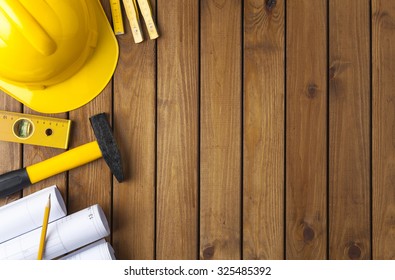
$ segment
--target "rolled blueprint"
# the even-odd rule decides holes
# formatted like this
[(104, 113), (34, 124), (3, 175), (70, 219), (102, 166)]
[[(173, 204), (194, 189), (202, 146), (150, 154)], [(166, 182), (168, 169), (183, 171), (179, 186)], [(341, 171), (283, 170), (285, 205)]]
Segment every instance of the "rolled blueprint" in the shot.
[(86, 246), (63, 257), (59, 260), (116, 260), (115, 256), (114, 251), (111, 245), (103, 239), (100, 239), (100, 240)]
[(60, 192), (56, 186), (51, 186), (17, 200), (4, 206), (0, 207), (0, 244), (6, 241), (38, 228), (42, 226), (43, 220), (44, 210), (47, 203), (49, 194), (51, 194), (51, 210), (49, 218), (49, 222), (52, 222), (65, 216), (66, 216), (67, 212), (65, 204)]
[[(46, 242), (44, 252), (43, 259), (47, 260), (56, 258), (81, 247), (103, 238), (109, 235), (110, 231), (106, 217), (101, 207), (96, 204), (87, 208), (60, 219), (53, 222), (48, 225)], [(0, 245), (0, 259), (4, 259), (17, 260), (15, 259), (31, 260), (36, 259), (38, 251), (41, 232), (41, 227), (1, 244)]]

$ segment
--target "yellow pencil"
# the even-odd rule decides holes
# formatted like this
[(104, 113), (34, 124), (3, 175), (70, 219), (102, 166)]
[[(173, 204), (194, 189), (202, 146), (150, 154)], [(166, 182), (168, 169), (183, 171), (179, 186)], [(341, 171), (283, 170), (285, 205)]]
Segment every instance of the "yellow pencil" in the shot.
[(50, 212), (51, 204), (51, 194), (49, 194), (48, 201), (45, 208), (44, 214), (43, 223), (40, 240), (39, 249), (37, 258), (38, 260), (42, 260), (44, 250), (45, 246), (46, 235), (48, 224)]

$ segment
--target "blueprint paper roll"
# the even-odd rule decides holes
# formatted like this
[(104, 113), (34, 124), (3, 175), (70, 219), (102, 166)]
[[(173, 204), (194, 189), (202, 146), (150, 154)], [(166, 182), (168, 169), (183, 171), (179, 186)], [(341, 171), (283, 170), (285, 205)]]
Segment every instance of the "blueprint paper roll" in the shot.
[[(101, 207), (97, 204), (72, 214), (50, 223), (48, 225), (46, 241), (43, 258), (45, 260), (53, 259), (75, 250), (105, 237), (109, 235), (110, 231), (107, 220)], [(0, 259), (5, 260), (33, 260), (37, 258), (38, 251), (41, 232), (41, 227), (20, 236), (0, 244)]]
[(69, 254), (60, 259), (61, 260), (115, 260), (116, 258), (114, 252), (114, 250), (110, 244), (103, 239), (99, 239), (101, 240), (97, 241)]
[(58, 188), (55, 185), (41, 190), (17, 200), (4, 206), (0, 207), (0, 244), (6, 241), (38, 228), (42, 226), (44, 210), (47, 203), (49, 194), (51, 194), (51, 209), (49, 218), (49, 222), (55, 221), (67, 215), (67, 210), (64, 201)]
[[(102, 209), (99, 205), (96, 204), (64, 218), (56, 222), (57, 234), (62, 237), (62, 246), (69, 252), (104, 237), (108, 236), (110, 232), (110, 229), (105, 215)], [(49, 228), (48, 230), (48, 236), (50, 236)]]

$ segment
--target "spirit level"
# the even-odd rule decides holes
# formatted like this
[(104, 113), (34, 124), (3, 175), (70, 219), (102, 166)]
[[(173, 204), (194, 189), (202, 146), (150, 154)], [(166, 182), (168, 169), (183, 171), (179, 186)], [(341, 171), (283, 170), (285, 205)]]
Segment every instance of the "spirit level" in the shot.
[(4, 111), (0, 111), (0, 140), (3, 141), (13, 142), (51, 147), (67, 149), (69, 137), (71, 122), (70, 120), (48, 117)]

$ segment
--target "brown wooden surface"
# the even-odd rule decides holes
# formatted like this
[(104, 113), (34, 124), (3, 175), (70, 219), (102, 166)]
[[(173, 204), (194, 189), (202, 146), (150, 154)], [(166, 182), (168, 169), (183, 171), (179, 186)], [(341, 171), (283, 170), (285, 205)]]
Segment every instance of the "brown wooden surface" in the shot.
[(284, 91), (284, 36), (285, 12), (284, 1), (278, 1), (276, 7), (268, 7), (264, 1), (244, 1), (244, 116), (243, 183), (243, 258), (248, 259), (284, 259), (284, 225), (283, 221), (284, 213)]
[(178, 0), (162, 2), (158, 4), (158, 19), (162, 30), (173, 30), (173, 32), (164, 33), (161, 41), (158, 41), (158, 62), (157, 77), (158, 81), (157, 104), (157, 212), (156, 218), (157, 232), (156, 255), (158, 259), (196, 259), (198, 254), (198, 163), (199, 91), (199, 70), (198, 66), (199, 32), (199, 4), (195, 1)]
[(327, 39), (327, 8), (326, 1), (305, 1), (288, 1), (287, 11), (286, 80), (287, 93), (286, 98), (286, 207), (286, 247), (286, 259), (326, 259), (327, 233), (326, 209), (327, 163)]
[(395, 231), (394, 227), (395, 207), (395, 141), (395, 81), (394, 77), (395, 69), (395, 1), (374, 0), (372, 8), (372, 58), (373, 98), (372, 102), (373, 118), (372, 120), (373, 136), (372, 140), (373, 144), (373, 171), (372, 173), (373, 179), (373, 258), (378, 259), (395, 259)]
[(242, 43), (241, 38), (242, 18), (242, 6), (240, 1), (222, 1), (206, 0), (201, 2), (201, 40), (200, 44), (201, 66), (200, 72), (201, 76), (200, 141), (200, 259), (237, 259), (241, 257), (240, 243), (241, 239), (241, 213), (240, 209), (241, 201), (241, 120), (242, 80), (241, 57)]
[(113, 179), (113, 240), (114, 250), (118, 252), (119, 259), (155, 259), (155, 220), (156, 144), (155, 130), (156, 122), (156, 41), (146, 41), (140, 44), (134, 43), (128, 22), (124, 13), (124, 25), (126, 34), (118, 37), (120, 48), (120, 57), (113, 81), (114, 115), (114, 126), (115, 134), (120, 146), (126, 179), (122, 184)]
[(370, 240), (371, 236), (370, 205), (370, 96), (370, 32), (369, 28), (370, 12), (369, 1), (339, 0), (329, 1), (329, 101), (329, 259), (369, 259), (371, 255), (371, 249)]
[[(222, 0), (152, 1), (160, 34), (158, 39), (134, 44), (127, 20), (124, 16), (125, 34), (117, 36), (120, 49), (118, 65), (112, 80), (96, 99), (79, 109), (54, 116), (72, 119), (70, 148), (94, 140), (88, 117), (104, 111), (111, 121), (122, 155), (126, 180), (122, 183), (116, 182), (102, 159), (41, 182), (9, 197), (0, 199), (0, 206), (53, 184), (60, 186), (70, 214), (96, 203), (102, 206), (111, 225), (112, 233), (107, 239), (113, 246), (118, 259), (394, 259), (395, 239), (394, 221), (395, 135), (394, 77), (395, 69), (395, 5), (393, 0)], [(4, 173), (45, 159), (63, 150), (0, 142), (0, 172)], [(39, 114), (0, 92), (0, 110)], [(109, 1), (101, 0), (110, 20)], [(143, 22), (144, 35), (148, 36)]]

